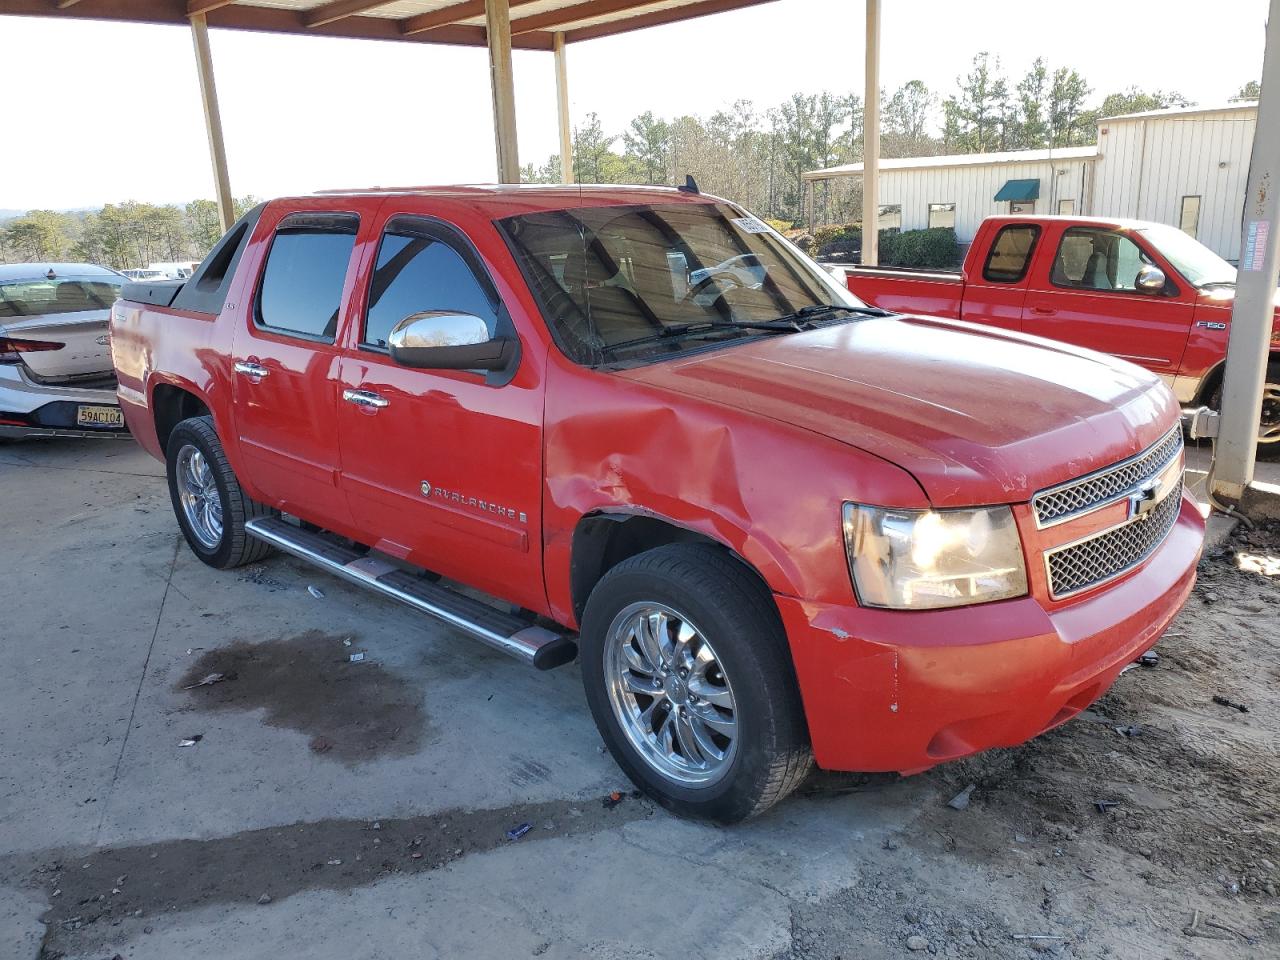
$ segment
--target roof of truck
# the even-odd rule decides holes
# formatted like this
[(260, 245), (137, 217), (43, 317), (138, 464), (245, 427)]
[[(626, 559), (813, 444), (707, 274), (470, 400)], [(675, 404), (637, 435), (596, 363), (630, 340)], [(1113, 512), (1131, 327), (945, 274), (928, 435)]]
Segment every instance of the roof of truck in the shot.
[(496, 207), (511, 213), (526, 212), (532, 207), (549, 210), (586, 205), (601, 205), (692, 202), (696, 203), (719, 202), (721, 198), (671, 187), (648, 186), (584, 184), (463, 184), (459, 185), (375, 187), (318, 191), (318, 195), (324, 197), (361, 196), (417, 196), (465, 201), (485, 207), (497, 215), (503, 215)]

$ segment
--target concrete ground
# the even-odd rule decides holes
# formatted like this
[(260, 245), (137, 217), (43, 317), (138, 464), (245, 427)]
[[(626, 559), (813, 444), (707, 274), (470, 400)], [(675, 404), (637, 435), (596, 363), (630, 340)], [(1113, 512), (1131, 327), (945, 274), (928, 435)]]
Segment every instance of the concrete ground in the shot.
[[(1049, 764), (1078, 738), (1116, 734), (1080, 720), (1025, 751), (1006, 751), (909, 779), (820, 777), (769, 815), (731, 830), (680, 821), (638, 799), (602, 747), (584, 702), (576, 664), (542, 675), (405, 610), (281, 556), (239, 571), (217, 572), (196, 561), (177, 532), (160, 466), (131, 443), (41, 441), (0, 447), (0, 584), (0, 957), (167, 959), (178, 957), (441, 958), (504, 957), (683, 958), (895, 957), (917, 948), (944, 956), (1274, 956), (1276, 929), (1244, 910), (1250, 901), (1166, 863), (1131, 863), (1090, 826), (1089, 813), (1037, 810), (1037, 793), (997, 802), (1036, 763)], [(1106, 886), (1088, 890), (1091, 874), (1149, 884), (1142, 907)], [(971, 809), (959, 814), (944, 803), (971, 778), (980, 784)], [(213, 671), (236, 675), (220, 684), (185, 689)], [(1123, 676), (1132, 690), (1159, 670)], [(1204, 915), (1239, 934), (1216, 936)], [(532, 829), (516, 840), (506, 834), (526, 822)]]

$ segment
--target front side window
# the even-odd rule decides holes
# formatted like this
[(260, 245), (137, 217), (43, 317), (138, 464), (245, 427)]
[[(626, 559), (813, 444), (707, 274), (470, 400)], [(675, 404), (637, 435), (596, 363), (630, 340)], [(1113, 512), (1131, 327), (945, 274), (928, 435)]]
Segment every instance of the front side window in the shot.
[(956, 203), (930, 203), (928, 211), (928, 228), (954, 228)]
[(393, 229), (385, 233), (380, 244), (377, 263), (370, 287), (369, 302), (362, 339), (365, 345), (381, 348), (386, 346), (390, 332), (400, 322), (413, 314), (429, 311), (447, 311), (474, 315), (484, 320), (492, 336), (496, 331), (497, 315), (494, 303), (458, 250), (441, 239), (414, 231)]
[(1136, 277), (1142, 266), (1153, 262), (1130, 238), (1119, 232), (1091, 227), (1075, 227), (1065, 231), (1054, 261), (1051, 280), (1055, 286), (1083, 289), (1128, 292), (1136, 291)]
[[(561, 349), (577, 363), (595, 364), (667, 357), (714, 342), (739, 340), (772, 332), (751, 326), (835, 306), (836, 310), (864, 307), (855, 297), (761, 222), (728, 205), (715, 203), (677, 203), (577, 208), (517, 215), (498, 223)], [(782, 333), (794, 330), (784, 320)]]
[(0, 284), (0, 319), (82, 312), (109, 309), (119, 296), (124, 277), (119, 278), (67, 279), (35, 279)]
[(891, 229), (901, 229), (901, 204), (888, 204), (879, 206), (879, 213), (878, 226), (880, 230)]
[(1024, 278), (1040, 231), (1038, 225), (1028, 224), (1004, 226), (995, 237), (982, 275), (988, 282), (1005, 283), (1018, 283)]
[(354, 216), (320, 216), (300, 215), (283, 220), (273, 239), (262, 276), (256, 309), (256, 320), (260, 326), (283, 332), (332, 342), (336, 331), (346, 274), (353, 250), (358, 222)]

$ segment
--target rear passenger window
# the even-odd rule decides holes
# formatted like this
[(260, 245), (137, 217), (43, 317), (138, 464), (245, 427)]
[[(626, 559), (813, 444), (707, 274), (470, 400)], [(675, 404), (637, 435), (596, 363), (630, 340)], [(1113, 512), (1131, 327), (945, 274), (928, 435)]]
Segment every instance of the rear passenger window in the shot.
[(989, 253), (983, 272), (984, 279), (996, 283), (1018, 283), (1025, 277), (1040, 231), (1038, 226), (1027, 224), (1005, 226), (999, 231)]
[(484, 320), (492, 336), (497, 326), (496, 305), (460, 251), (443, 239), (415, 231), (397, 232), (393, 230), (383, 235), (370, 288), (369, 302), (362, 342), (368, 346), (385, 347), (391, 330), (409, 315), (429, 311), (448, 311), (474, 315)]
[(256, 309), (257, 322), (261, 326), (310, 338), (332, 341), (335, 335), (346, 273), (353, 249), (358, 222), (354, 216), (298, 215), (284, 220), (275, 234), (262, 277)]

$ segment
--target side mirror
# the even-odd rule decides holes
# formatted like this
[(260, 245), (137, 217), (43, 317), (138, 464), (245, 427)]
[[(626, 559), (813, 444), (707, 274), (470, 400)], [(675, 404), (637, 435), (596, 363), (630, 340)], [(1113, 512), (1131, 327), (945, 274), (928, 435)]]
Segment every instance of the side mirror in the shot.
[(388, 336), (388, 349), (392, 358), (401, 365), (414, 368), (441, 369), (499, 370), (505, 368), (515, 354), (515, 340), (506, 337), (492, 338), (484, 321), (477, 316), (447, 311), (429, 311), (413, 314), (396, 324)]
[(1141, 267), (1136, 276), (1135, 286), (1138, 291), (1146, 293), (1159, 293), (1163, 291), (1167, 281), (1165, 273), (1159, 268), (1150, 264), (1146, 264)]

